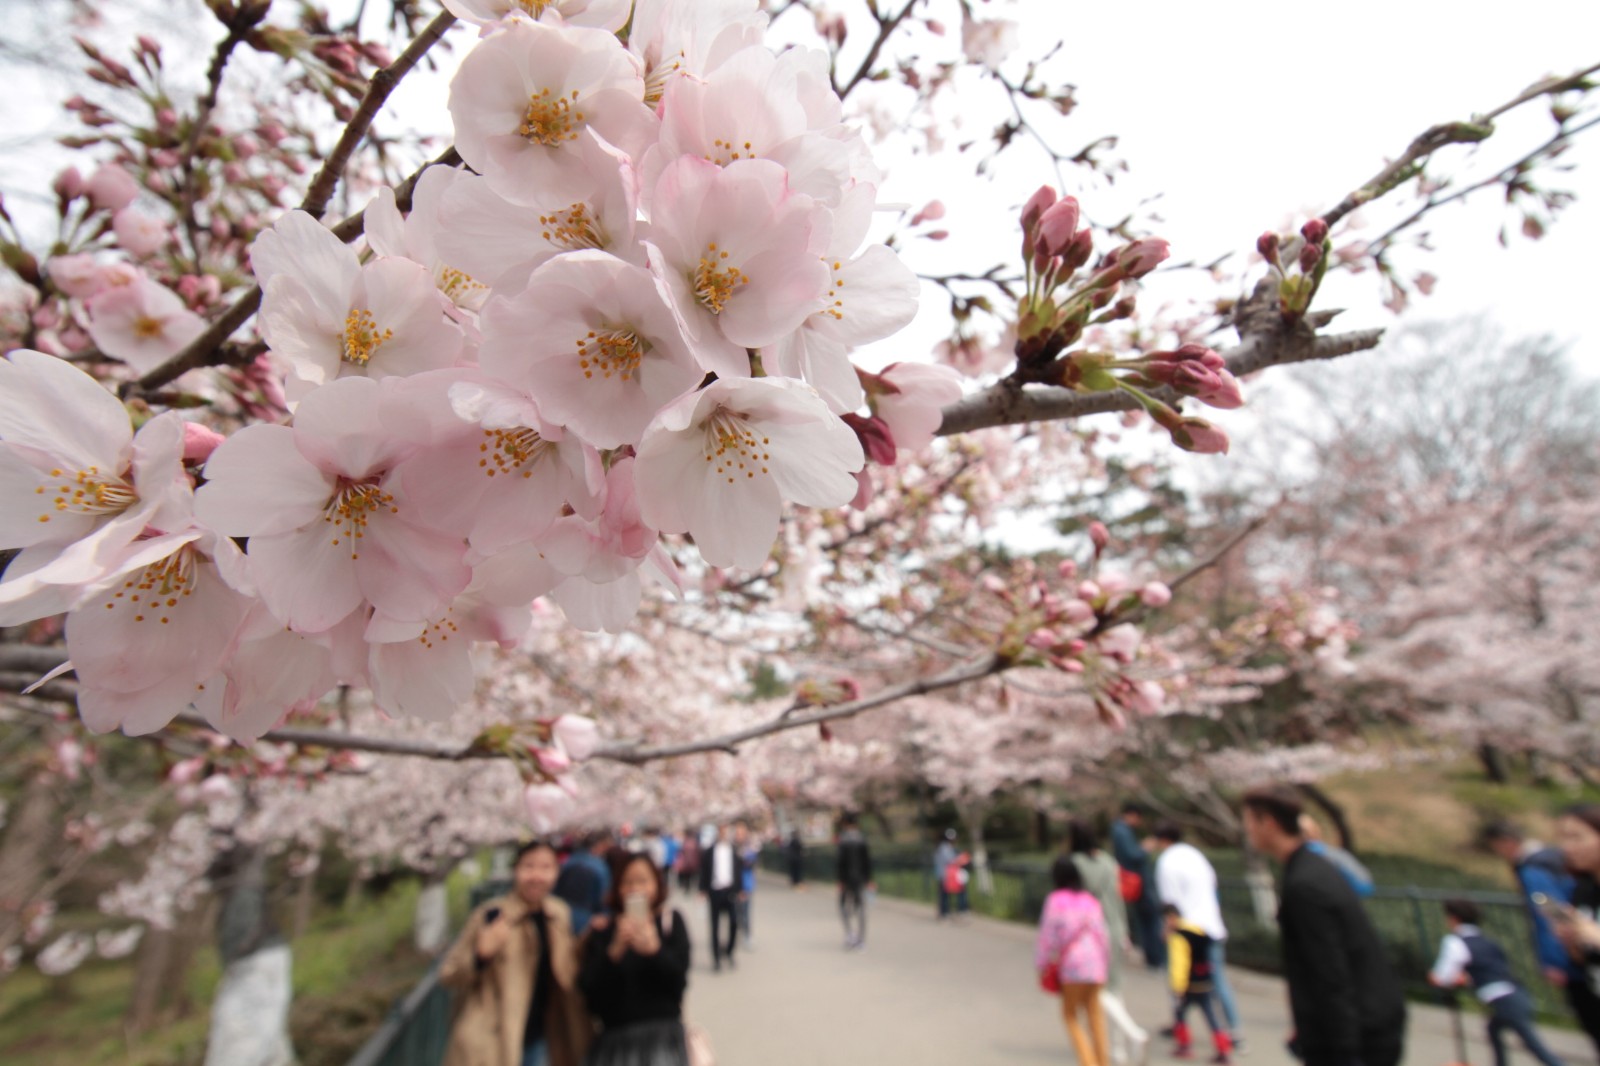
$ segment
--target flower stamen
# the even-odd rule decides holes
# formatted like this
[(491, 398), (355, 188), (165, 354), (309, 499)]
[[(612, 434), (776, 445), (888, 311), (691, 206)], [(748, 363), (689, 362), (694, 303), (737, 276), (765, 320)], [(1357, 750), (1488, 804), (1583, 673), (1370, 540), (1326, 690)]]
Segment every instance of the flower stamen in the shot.
[(580, 132), (573, 127), (581, 127), (585, 120), (584, 113), (573, 110), (578, 98), (578, 90), (572, 90), (569, 96), (553, 97), (550, 88), (545, 88), (532, 95), (517, 133), (531, 142), (550, 147), (554, 147), (577, 138)]
[(348, 312), (342, 337), (342, 361), (365, 367), (380, 347), (393, 337), (393, 331), (386, 329), (379, 331), (370, 309), (355, 309)]
[(726, 262), (730, 254), (725, 250), (720, 250), (714, 242), (707, 245), (707, 251), (700, 259), (692, 279), (692, 287), (696, 300), (714, 314), (720, 314), (727, 300), (734, 295), (738, 287), (748, 284), (750, 279), (738, 267)]
[(564, 211), (540, 216), (539, 221), (545, 228), (541, 235), (544, 240), (565, 250), (594, 249), (605, 249), (606, 238), (596, 219), (591, 216), (588, 204), (580, 202), (569, 205)]
[(749, 430), (747, 416), (724, 408), (718, 408), (705, 423), (704, 455), (707, 463), (715, 463), (714, 472), (733, 484), (741, 472), (748, 480), (754, 478), (758, 472), (764, 475), (769, 474), (770, 453), (766, 449), (770, 444), (770, 438), (764, 436), (759, 439)]
[[(53, 493), (52, 504), (54, 511), (97, 516), (119, 514), (138, 502), (139, 498), (134, 487), (122, 478), (102, 474), (95, 465), (68, 478), (62, 468), (50, 471), (50, 477), (63, 479), (55, 485), (41, 485), (36, 488), (36, 494), (45, 495)], [(49, 522), (50, 514), (40, 514), (39, 522)]]
[(363, 539), (365, 530), (373, 515), (381, 513), (398, 513), (393, 496), (383, 491), (375, 478), (357, 482), (341, 479), (338, 490), (324, 509), (324, 521), (334, 526), (333, 545), (338, 546), (343, 539), (348, 541), (352, 560), (359, 559), (359, 541)]
[(616, 373), (623, 382), (636, 376), (642, 359), (649, 347), (631, 330), (619, 329), (604, 331), (589, 331), (585, 338), (577, 340), (577, 354), (586, 379), (592, 379), (598, 370), (603, 379), (609, 379)]
[(530, 428), (522, 427), (508, 430), (498, 429), (484, 431), (485, 440), (480, 443), (481, 457), (478, 466), (487, 477), (493, 478), (499, 475), (510, 477), (520, 474), (523, 479), (531, 478), (534, 466), (542, 459), (554, 453), (557, 446)]

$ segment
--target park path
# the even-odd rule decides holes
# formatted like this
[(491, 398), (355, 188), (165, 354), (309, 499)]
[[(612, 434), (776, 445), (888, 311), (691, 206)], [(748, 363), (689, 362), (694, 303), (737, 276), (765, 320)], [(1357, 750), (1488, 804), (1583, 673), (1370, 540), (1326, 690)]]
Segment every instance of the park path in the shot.
[[(707, 1030), (720, 1066), (979, 1066), (1073, 1062), (1071, 1050), (1053, 1002), (1037, 990), (1031, 968), (1032, 929), (978, 917), (962, 925), (936, 923), (929, 907), (880, 898), (870, 911), (867, 950), (846, 953), (830, 886), (814, 885), (800, 893), (764, 877), (753, 904), (754, 952), (739, 951), (737, 970), (712, 973), (704, 902), (677, 895), (694, 937), (694, 963), (687, 1009), (689, 1020)], [(1285, 990), (1278, 979), (1230, 969), (1250, 1046), (1241, 1066), (1290, 1066), (1281, 1043), (1288, 1029)], [(1408, 1037), (1407, 1066), (1439, 1066), (1456, 1061), (1448, 1016), (1443, 1010), (1413, 1006)], [(1167, 1024), (1167, 999), (1161, 979), (1134, 968), (1127, 992), (1129, 1006), (1140, 1023), (1154, 1029)], [(1572, 1033), (1546, 1031), (1551, 1047), (1572, 1066), (1596, 1062), (1585, 1040)], [(1492, 1062), (1478, 1018), (1467, 1016), (1472, 1063), (1483, 1066)], [(1167, 1064), (1166, 1042), (1156, 1040), (1150, 1062)], [(1513, 1062), (1534, 1062), (1516, 1045)]]

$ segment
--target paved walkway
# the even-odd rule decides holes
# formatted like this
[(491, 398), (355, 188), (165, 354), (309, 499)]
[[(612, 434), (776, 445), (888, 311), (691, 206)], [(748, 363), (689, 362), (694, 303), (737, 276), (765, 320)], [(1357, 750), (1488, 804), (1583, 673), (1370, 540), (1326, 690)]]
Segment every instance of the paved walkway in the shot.
[[(708, 1031), (720, 1066), (987, 1066), (991, 1064), (1072, 1063), (1073, 1054), (1053, 1002), (1036, 989), (1031, 967), (1032, 929), (977, 917), (962, 925), (936, 924), (927, 907), (879, 898), (870, 913), (867, 950), (845, 953), (832, 891), (819, 884), (797, 894), (775, 881), (764, 880), (753, 903), (754, 952), (739, 952), (737, 970), (712, 973), (704, 901), (675, 897), (694, 930), (694, 967), (687, 1011), (690, 1020)], [(1242, 1066), (1287, 1066), (1292, 1062), (1281, 1046), (1288, 1027), (1285, 992), (1281, 980), (1230, 969), (1251, 1047)], [(1448, 1015), (1443, 1010), (1412, 1006), (1407, 1065), (1443, 1066), (1456, 1060)], [(1167, 1000), (1161, 980), (1138, 969), (1132, 976), (1126, 999), (1137, 1020), (1154, 1029), (1167, 1023)], [(1550, 1046), (1572, 1066), (1596, 1061), (1585, 1040), (1573, 1033), (1548, 1031)], [(1469, 1015), (1470, 1062), (1482, 1066), (1491, 1063), (1480, 1020)], [(1156, 1040), (1151, 1063), (1169, 1063), (1166, 1042)], [(1533, 1063), (1517, 1044), (1514, 1062)]]

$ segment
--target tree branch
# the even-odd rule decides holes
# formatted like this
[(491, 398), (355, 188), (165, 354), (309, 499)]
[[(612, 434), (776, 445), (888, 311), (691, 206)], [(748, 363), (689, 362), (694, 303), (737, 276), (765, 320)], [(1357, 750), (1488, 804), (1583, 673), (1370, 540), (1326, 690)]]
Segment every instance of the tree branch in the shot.
[(878, 33), (862, 62), (846, 84), (841, 87), (836, 86), (836, 93), (842, 101), (861, 82), (869, 77), (885, 43), (921, 0), (908, 0), (904, 7), (891, 17), (876, 16), (878, 24)]
[[(363, 98), (336, 145), (319, 170), (299, 207), (320, 220), (351, 155), (366, 135), (381, 108), (397, 85), (456, 21), (450, 12), (441, 12), (390, 65), (374, 73)], [(263, 292), (256, 284), (237, 298), (205, 331), (165, 362), (123, 389), (124, 397), (163, 386), (189, 370), (210, 364), (223, 343), (258, 310)], [(352, 232), (344, 228), (362, 217), (360, 212), (336, 227), (334, 231), (348, 242), (363, 231), (359, 223)], [(412, 187), (421, 169), (405, 183)], [(455, 156), (452, 148), (445, 155)]]

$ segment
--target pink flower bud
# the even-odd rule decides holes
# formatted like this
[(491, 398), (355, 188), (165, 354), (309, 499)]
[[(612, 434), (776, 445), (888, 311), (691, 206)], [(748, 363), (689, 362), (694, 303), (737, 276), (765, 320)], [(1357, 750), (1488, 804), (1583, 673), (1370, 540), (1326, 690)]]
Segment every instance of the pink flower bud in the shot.
[(1098, 582), (1102, 595), (1108, 598), (1113, 598), (1128, 588), (1130, 584), (1129, 578), (1125, 574), (1115, 571), (1106, 571), (1100, 574)]
[(1258, 252), (1268, 263), (1276, 263), (1280, 244), (1279, 236), (1275, 233), (1270, 231), (1262, 234), (1258, 239), (1256, 246)]
[(1136, 626), (1124, 622), (1107, 630), (1096, 638), (1096, 644), (1103, 655), (1124, 663), (1133, 662), (1142, 641), (1142, 633)]
[(1079, 205), (1075, 198), (1068, 196), (1047, 207), (1039, 218), (1037, 246), (1040, 252), (1052, 256), (1064, 254), (1073, 242), (1079, 221)]
[(910, 225), (917, 225), (924, 221), (936, 221), (945, 217), (946, 209), (942, 202), (938, 200), (932, 200), (922, 207), (910, 220)]
[(113, 229), (119, 245), (135, 257), (143, 257), (154, 253), (166, 245), (172, 235), (162, 222), (145, 214), (136, 207), (128, 206), (117, 211), (113, 217)]
[(1320, 218), (1313, 218), (1302, 226), (1301, 233), (1308, 244), (1320, 246), (1327, 237), (1329, 229), (1327, 224)]
[(1058, 642), (1058, 636), (1052, 631), (1045, 628), (1040, 628), (1033, 631), (1024, 642), (1029, 646), (1039, 650), (1048, 650), (1054, 647)]
[(943, 36), (947, 31), (945, 26), (941, 21), (933, 19), (926, 19), (925, 24), (930, 33), (936, 36)]
[(279, 122), (274, 121), (261, 124), (256, 130), (257, 135), (269, 145), (276, 145), (288, 136), (286, 129)]
[(1149, 582), (1140, 591), (1140, 598), (1142, 603), (1149, 607), (1158, 608), (1166, 605), (1171, 602), (1172, 594), (1170, 588), (1162, 582)]
[(102, 209), (116, 211), (125, 207), (137, 197), (138, 187), (134, 179), (121, 167), (115, 164), (105, 164), (98, 168), (87, 182), (88, 192), (95, 206)]
[(923, 238), (934, 241), (945, 241), (950, 235), (950, 231), (943, 229), (939, 229), (920, 234)]
[(1093, 237), (1090, 228), (1086, 227), (1078, 231), (1070, 244), (1062, 253), (1063, 272), (1067, 274), (1073, 273), (1088, 263), (1093, 254)]
[(1103, 551), (1110, 542), (1110, 534), (1104, 523), (1097, 520), (1091, 522), (1088, 527), (1088, 534), (1097, 554)]
[(1146, 238), (1133, 242), (1121, 249), (1117, 257), (1117, 263), (1125, 276), (1132, 278), (1141, 277), (1151, 272), (1170, 255), (1169, 243), (1165, 239), (1157, 238)]
[(1061, 561), (1058, 565), (1058, 574), (1064, 580), (1072, 580), (1078, 575), (1078, 565), (1074, 560), (1068, 559)]
[(178, 116), (176, 111), (171, 108), (161, 108), (156, 113), (156, 120), (159, 127), (164, 130), (170, 130), (176, 127), (178, 123)]
[(170, 770), (168, 774), (168, 779), (172, 784), (181, 786), (194, 782), (204, 768), (205, 760), (199, 757), (194, 757), (177, 762)]
[(1057, 202), (1058, 194), (1053, 187), (1046, 185), (1040, 187), (1028, 200), (1023, 207), (1022, 216), (1022, 225), (1025, 232), (1036, 228), (1045, 210)]
[(259, 152), (260, 146), (257, 140), (247, 134), (241, 134), (232, 139), (232, 148), (237, 158), (242, 161), (252, 158)]
[(897, 450), (894, 437), (887, 423), (878, 416), (863, 417), (854, 413), (842, 415), (842, 420), (855, 431), (869, 460), (880, 465), (893, 466), (897, 458)]
[(76, 167), (68, 167), (57, 175), (52, 183), (52, 189), (63, 204), (71, 201), (83, 194), (85, 187), (85, 182)]
[(220, 434), (206, 426), (195, 422), (184, 422), (183, 457), (186, 462), (199, 463), (204, 462), (225, 438)]
[(1075, 626), (1087, 625), (1093, 621), (1096, 616), (1092, 607), (1082, 599), (1067, 601), (1062, 610), (1063, 616), (1068, 623)]
[(583, 716), (567, 714), (557, 718), (552, 727), (553, 738), (574, 761), (582, 761), (591, 757), (599, 744), (598, 727), (594, 720)]
[(139, 35), (137, 38), (138, 49), (154, 57), (159, 57), (161, 53), (161, 44), (153, 38), (147, 35)]
[(1100, 586), (1093, 581), (1086, 580), (1078, 586), (1076, 594), (1081, 601), (1092, 602), (1100, 598), (1102, 591)]
[(559, 750), (540, 748), (535, 753), (540, 769), (552, 776), (557, 776), (569, 772), (573, 766), (572, 759), (563, 752)]
[(1201, 454), (1227, 454), (1229, 447), (1229, 440), (1225, 432), (1204, 419), (1189, 417), (1184, 417), (1168, 428), (1173, 440), (1181, 449)]

